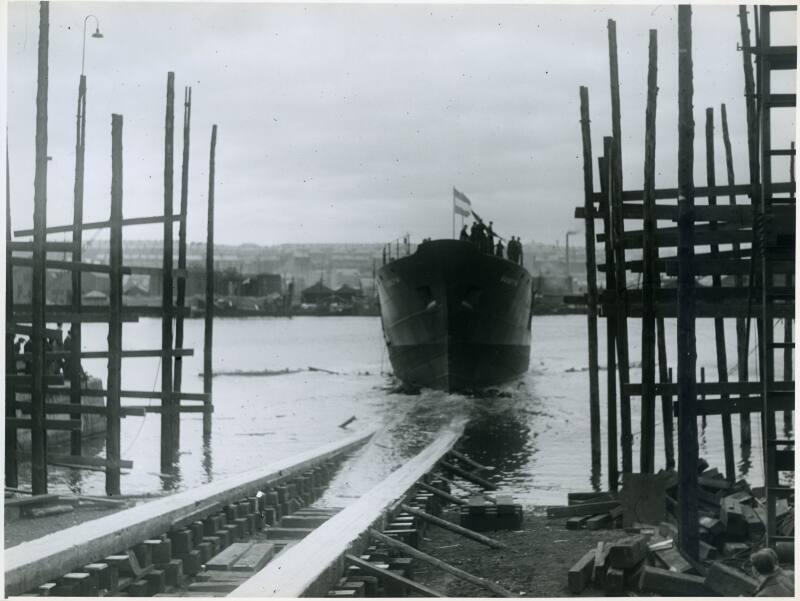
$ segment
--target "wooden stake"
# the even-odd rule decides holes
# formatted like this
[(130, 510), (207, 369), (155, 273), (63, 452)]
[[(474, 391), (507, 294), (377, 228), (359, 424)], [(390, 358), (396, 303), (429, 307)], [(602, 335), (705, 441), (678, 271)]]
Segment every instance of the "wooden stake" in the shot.
[(426, 512), (402, 503), (401, 507), (404, 511), (449, 531), (453, 532), (481, 543), (492, 548), (506, 548), (506, 545), (494, 539), (485, 536), (481, 534), (448, 521), (429, 514)]
[(622, 216), (622, 192), (623, 188), (621, 144), (621, 126), (617, 53), (616, 30), (615, 21), (609, 19), (608, 26), (612, 117), (612, 144), (610, 160), (610, 171), (609, 186), (611, 205), (612, 244), (615, 255), (616, 283), (616, 320), (617, 334), (616, 339), (618, 366), (620, 381), (620, 400), (622, 472), (632, 472), (632, 447), (633, 443), (631, 425), (630, 396), (624, 392), (623, 386), (629, 383), (628, 336), (627, 325), (625, 251), (622, 241), (624, 232), (624, 220)]
[[(616, 377), (616, 318), (613, 310), (606, 313), (606, 334), (607, 346), (606, 351), (607, 371), (607, 422), (608, 468), (609, 490), (616, 491), (618, 487), (619, 472), (617, 428)], [(605, 238), (604, 251), (606, 265), (605, 276), (606, 293), (616, 294), (616, 284), (614, 260), (611, 237), (610, 194), (609, 187), (610, 173), (609, 158), (611, 154), (611, 137), (604, 137), (604, 154), (599, 161), (599, 167), (601, 190), (604, 200), (600, 206), (603, 216)]]
[[(74, 187), (73, 227), (72, 238), (73, 243), (72, 262), (82, 261), (82, 235), (84, 180), (86, 85), (86, 75), (80, 74), (76, 121), (76, 153)], [(73, 320), (70, 329), (70, 373), (64, 375), (70, 377), (70, 404), (81, 405), (81, 363), (80, 356), (82, 340), (81, 323)], [(82, 274), (75, 269), (71, 275), (72, 311), (77, 314), (81, 311), (82, 293)], [(70, 435), (70, 454), (77, 456), (82, 454), (82, 431), (72, 431)], [(80, 414), (70, 414), (70, 419), (80, 419)]]
[(467, 505), (467, 502), (448, 493), (436, 487), (427, 484), (427, 483), (420, 481), (416, 485), (420, 488), (435, 495), (448, 502), (457, 505)]
[(580, 101), (585, 199), (584, 203), (585, 213), (585, 234), (587, 281), (587, 317), (589, 360), (589, 378), (590, 388), (589, 403), (590, 407), (591, 447), (592, 466), (594, 470), (600, 468), (602, 458), (601, 453), (598, 355), (597, 302), (598, 295), (596, 277), (595, 238), (593, 208), (593, 172), (588, 88), (580, 86)]
[(679, 451), (678, 472), (679, 476), (678, 507), (679, 542), (681, 549), (694, 560), (699, 558), (698, 486), (697, 475), (698, 456), (696, 394), (696, 356), (693, 259), (694, 251), (694, 206), (693, 157), (694, 123), (692, 113), (693, 81), (691, 19), (691, 5), (678, 5), (679, 122), (678, 201), (679, 210), (678, 225), (679, 233), (678, 256), (678, 359)]
[(405, 554), (435, 566), (450, 574), (503, 597), (517, 597), (514, 593), (484, 578), (477, 577), (438, 559), (400, 541), (387, 536), (380, 532), (374, 529), (370, 529), (370, 535), (374, 538), (393, 548), (400, 550)]
[[(712, 206), (716, 205), (716, 195), (712, 190), (716, 186), (715, 175), (715, 168), (714, 135), (713, 108), (708, 107), (706, 111), (705, 131), (706, 135), (706, 157), (707, 181), (709, 189), (708, 204)], [(724, 324), (723, 318), (715, 318), (714, 323), (718, 381), (724, 383), (728, 381), (727, 372), (727, 357)], [(732, 435), (732, 430), (730, 413), (721, 414), (722, 424), (726, 478), (732, 482), (736, 480)], [(712, 285), (716, 288), (722, 288), (721, 275), (712, 275)], [(718, 244), (710, 244), (710, 253), (713, 259), (718, 257), (719, 249)], [(729, 395), (725, 394), (720, 396), (723, 402), (729, 401)], [(710, 221), (710, 227), (715, 230), (716, 222)]]
[[(5, 183), (6, 199), (6, 320), (7, 324), (13, 314), (14, 297), (13, 271), (10, 259), (12, 255), (11, 248), (10, 172), (8, 142), (8, 135), (6, 131), (6, 179)], [(14, 488), (18, 487), (17, 433), (17, 429), (10, 428), (5, 430), (5, 486)], [(6, 375), (16, 374), (16, 361), (15, 336), (13, 331), (6, 327), (5, 344), (6, 359), (5, 363)], [(16, 410), (12, 408), (17, 396), (13, 378), (5, 377), (5, 415), (7, 419), (16, 417)]]
[[(749, 381), (749, 345), (748, 334), (744, 318), (736, 318), (738, 382), (745, 382)], [(735, 180), (731, 145), (728, 127), (726, 105), (721, 104), (721, 114), (724, 149), (725, 147), (727, 181), (729, 186), (733, 185)], [(751, 437), (749, 413), (740, 413), (740, 445), (749, 446)], [(743, 275), (735, 275), (735, 287), (742, 287), (744, 283)], [(736, 243), (732, 247), (737, 258), (741, 257), (741, 249), (740, 244)], [(732, 206), (736, 206), (736, 196), (732, 191), (729, 195), (729, 202)]]
[(162, 278), (162, 329), (161, 388), (163, 393), (161, 423), (161, 444), (160, 465), (162, 473), (171, 473), (177, 458), (179, 442), (176, 424), (180, 417), (178, 410), (178, 401), (171, 396), (173, 382), (171, 350), (173, 346), (172, 320), (173, 316), (173, 223), (171, 219), (173, 211), (174, 107), (174, 72), (169, 71), (167, 79), (167, 93), (165, 125), (164, 201), (163, 255)]
[[(208, 215), (206, 251), (206, 301), (204, 325), (204, 373), (203, 377), (204, 393), (208, 395), (207, 408), (211, 409), (213, 404), (212, 397), (213, 370), (212, 359), (213, 337), (214, 295), (214, 202), (215, 180), (215, 155), (217, 132), (217, 124), (212, 126), (209, 166)], [(204, 437), (209, 437), (212, 431), (211, 412), (207, 410), (203, 415), (203, 431)]]
[(107, 396), (106, 443), (108, 467), (106, 469), (106, 493), (110, 496), (120, 494), (120, 481), (121, 387), (122, 331), (122, 213), (123, 191), (123, 168), (122, 145), (123, 121), (122, 115), (112, 114), (112, 173), (110, 226), (110, 264), (112, 272), (109, 277), (109, 314)]
[[(190, 138), (191, 100), (191, 88), (187, 87), (185, 91), (184, 106), (183, 140), (179, 233), (178, 268), (183, 275), (177, 280), (177, 289), (175, 327), (175, 348), (182, 348), (184, 337), (184, 321), (182, 309), (185, 305), (186, 279), (186, 256), (187, 234), (186, 227), (188, 204), (188, 178)], [(179, 392), (182, 388), (182, 358), (179, 354), (174, 360), (174, 381), (173, 390)], [(179, 440), (180, 436), (180, 418), (178, 417), (173, 424), (175, 438)]]
[[(792, 367), (793, 348), (789, 344), (793, 341), (792, 330), (792, 319), (784, 318), (784, 343), (786, 343), (783, 354), (783, 380), (790, 383), (794, 379)], [(795, 143), (791, 141), (790, 146), (791, 153), (789, 169), (790, 175), (790, 183), (795, 184)], [(787, 433), (793, 429), (792, 418), (792, 411), (783, 411), (784, 423), (784, 429)], [(790, 288), (793, 284), (793, 275), (786, 275), (786, 286)], [(793, 200), (795, 199), (794, 184), (790, 196)]]
[(47, 189), (47, 162), (48, 80), (49, 28), (49, 2), (41, 2), (40, 6), (36, 108), (36, 159), (34, 189), (34, 208), (33, 267), (31, 301), (32, 309), (32, 334), (29, 343), (32, 347), (31, 426), (32, 466), (31, 478), (33, 494), (46, 494), (48, 488), (46, 458), (45, 402), (46, 388), (44, 381), (45, 371), (45, 344), (44, 333), (45, 325), (46, 281), (45, 260)]
[(641, 473), (654, 473), (655, 437), (655, 291), (657, 248), (654, 243), (656, 233), (655, 204), (655, 172), (657, 81), (657, 30), (650, 30), (645, 141), (643, 218), (643, 262), (644, 268), (642, 290), (642, 398), (641, 421), (640, 465)]

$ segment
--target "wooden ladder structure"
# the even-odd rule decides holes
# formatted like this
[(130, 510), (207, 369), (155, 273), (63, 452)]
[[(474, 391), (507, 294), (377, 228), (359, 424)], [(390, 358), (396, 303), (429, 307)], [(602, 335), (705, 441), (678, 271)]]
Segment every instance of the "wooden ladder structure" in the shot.
[[(793, 177), (795, 149), (793, 141), (790, 148), (773, 149), (771, 133), (772, 111), (776, 109), (794, 109), (796, 105), (796, 93), (772, 93), (772, 71), (797, 69), (797, 46), (774, 46), (771, 42), (771, 24), (773, 13), (777, 17), (785, 11), (792, 11), (792, 19), (797, 6), (760, 6), (759, 19), (757, 44), (753, 51), (757, 58), (759, 138), (761, 170), (761, 201), (759, 211), (760, 290), (762, 305), (760, 347), (762, 366), (762, 434), (764, 461), (767, 523), (766, 534), (768, 546), (780, 541), (794, 541), (794, 536), (780, 536), (777, 530), (776, 509), (777, 501), (794, 495), (794, 488), (781, 482), (780, 473), (794, 471), (794, 436), (790, 420), (783, 438), (779, 438), (776, 431), (776, 414), (780, 406), (794, 405), (794, 382), (791, 376), (792, 354), (795, 344), (792, 340), (791, 316), (794, 312), (795, 294), (791, 277), (795, 270), (795, 225), (791, 217), (792, 227), (788, 229), (778, 213), (795, 212), (795, 196), (793, 188), (788, 194), (776, 194), (773, 183), (773, 159), (784, 156), (789, 159), (790, 172)], [(776, 312), (784, 308), (784, 340), (775, 342), (774, 329), (778, 322)], [(775, 361), (776, 350), (784, 353), (783, 380), (777, 381)], [(775, 264), (791, 262), (792, 268), (788, 274), (785, 268), (776, 273)]]

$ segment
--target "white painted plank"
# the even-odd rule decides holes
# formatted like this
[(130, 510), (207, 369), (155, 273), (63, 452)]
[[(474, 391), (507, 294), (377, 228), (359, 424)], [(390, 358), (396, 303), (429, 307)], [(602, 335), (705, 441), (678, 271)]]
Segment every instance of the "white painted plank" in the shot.
[(5, 592), (7, 596), (19, 595), (50, 579), (56, 578), (73, 569), (125, 550), (140, 542), (166, 532), (174, 521), (193, 511), (215, 502), (225, 502), (251, 494), (254, 488), (295, 473), (302, 473), (319, 460), (329, 458), (356, 447), (370, 438), (376, 430), (372, 429), (272, 463), (220, 480), (59, 531), (5, 550), (4, 558), (5, 578)]
[(337, 571), (350, 547), (374, 525), (381, 520), (389, 508), (423, 475), (428, 472), (455, 443), (463, 432), (464, 420), (457, 420), (441, 432), (433, 443), (350, 506), (333, 517), (301, 541), (275, 558), (263, 569), (228, 595), (235, 597), (294, 597), (309, 596), (324, 597), (327, 592), (330, 577), (339, 576), (331, 572)]

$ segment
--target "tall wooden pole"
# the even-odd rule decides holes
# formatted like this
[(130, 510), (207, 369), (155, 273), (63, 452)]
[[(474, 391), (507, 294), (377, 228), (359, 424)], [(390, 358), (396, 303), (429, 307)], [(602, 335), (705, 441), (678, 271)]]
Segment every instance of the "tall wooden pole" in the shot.
[[(6, 201), (6, 274), (5, 282), (6, 288), (6, 324), (12, 323), (14, 297), (13, 270), (11, 262), (11, 238), (10, 179), (10, 168), (8, 144), (8, 134), (6, 130), (6, 179), (5, 183)], [(17, 432), (16, 428), (7, 428), (5, 432), (5, 486), (14, 488), (18, 487)], [(15, 339), (13, 329), (6, 327), (5, 350), (6, 354), (5, 369), (6, 374), (16, 374)], [(12, 418), (16, 416), (16, 411), (13, 407), (16, 399), (16, 393), (13, 378), (6, 377), (5, 382), (5, 418)]]
[[(179, 232), (178, 269), (180, 273), (177, 282), (177, 294), (176, 303), (177, 311), (175, 321), (175, 348), (180, 350), (183, 346), (184, 332), (184, 325), (183, 310), (185, 306), (186, 278), (186, 257), (187, 235), (186, 227), (188, 204), (188, 181), (190, 137), (191, 103), (191, 88), (187, 87), (185, 91), (184, 106), (183, 143)], [(174, 392), (180, 392), (182, 388), (182, 355), (176, 355), (174, 366)], [(175, 431), (174, 438), (180, 440), (180, 413), (173, 424)]]
[[(790, 383), (794, 379), (792, 367), (793, 349), (789, 344), (793, 341), (793, 330), (792, 325), (794, 321), (787, 316), (784, 320), (784, 343), (786, 344), (783, 354), (783, 380)], [(795, 194), (794, 190), (795, 178), (795, 142), (790, 142), (790, 157), (789, 174), (791, 186), (790, 196), (794, 202)], [(783, 412), (784, 422), (784, 429), (787, 433), (792, 430), (792, 410), (787, 410)], [(793, 284), (793, 276), (790, 274), (786, 274), (786, 287), (791, 287)]]
[(691, 5), (678, 5), (679, 124), (678, 173), (678, 314), (678, 373), (677, 377), (679, 413), (678, 510), (679, 544), (682, 550), (696, 561), (699, 557), (698, 462), (696, 375), (695, 301), (693, 261), (694, 257), (694, 197), (693, 164), (694, 123), (692, 114), (693, 80), (691, 18)]
[(656, 297), (655, 281), (658, 276), (656, 261), (657, 257), (655, 202), (656, 119), (657, 97), (657, 30), (649, 30), (649, 56), (645, 134), (643, 222), (642, 349), (642, 400), (641, 423), (640, 468), (641, 473), (653, 473), (655, 457), (655, 381), (656, 315), (655, 311)]
[(204, 393), (209, 395), (205, 402), (206, 406), (203, 415), (203, 432), (205, 438), (211, 436), (212, 426), (211, 411), (213, 407), (212, 392), (213, 367), (212, 362), (213, 335), (214, 299), (214, 202), (215, 180), (215, 155), (217, 132), (217, 124), (212, 127), (209, 168), (208, 213), (206, 252), (206, 301), (204, 331)]
[(176, 450), (180, 446), (176, 434), (176, 423), (179, 418), (179, 402), (172, 394), (173, 375), (172, 370), (173, 333), (172, 329), (173, 311), (173, 191), (174, 127), (174, 72), (168, 72), (164, 148), (165, 152), (164, 173), (164, 207), (162, 289), (162, 356), (161, 360), (162, 380), (161, 451), (161, 473), (171, 473), (177, 456)]
[(123, 116), (112, 113), (112, 176), (110, 226), (110, 251), (109, 302), (110, 306), (108, 344), (107, 407), (106, 439), (107, 455), (106, 482), (106, 494), (111, 495), (120, 495), (120, 466), (121, 400), (120, 396), (121, 382), (122, 338), (122, 212), (123, 190), (123, 167), (122, 146)]
[[(737, 351), (737, 369), (739, 382), (746, 382), (749, 378), (749, 355), (748, 342), (745, 318), (736, 318)], [(723, 136), (723, 142), (725, 150), (726, 162), (727, 182), (729, 186), (734, 186), (735, 180), (732, 152), (727, 119), (726, 105), (722, 103), (721, 108), (721, 116)], [(743, 412), (740, 416), (740, 437), (741, 445), (749, 447), (750, 433), (750, 415)], [(735, 277), (735, 285), (738, 289), (744, 286), (744, 277), (738, 273)], [(737, 259), (741, 259), (741, 248), (739, 243), (734, 243), (732, 248)], [(729, 196), (729, 203), (734, 207), (737, 203), (735, 193), (731, 192)], [(756, 259), (751, 255), (751, 261)]]
[(630, 382), (628, 352), (627, 307), (625, 252), (623, 243), (624, 223), (622, 212), (622, 192), (623, 188), (621, 144), (621, 125), (616, 30), (615, 21), (609, 20), (608, 25), (612, 120), (612, 150), (610, 160), (611, 177), (609, 183), (611, 207), (612, 240), (615, 256), (616, 282), (616, 319), (617, 335), (616, 340), (619, 376), (620, 380), (620, 401), (622, 468), (623, 473), (633, 472), (632, 457), (632, 441), (630, 398), (623, 387)]
[[(751, 39), (747, 16), (747, 8), (740, 4), (739, 11), (740, 28), (742, 41), (742, 52), (745, 86), (745, 97), (748, 149), (749, 180), (752, 187), (750, 196), (754, 220), (758, 213), (760, 205), (760, 171), (758, 145), (758, 114), (756, 104), (756, 96), (751, 47)], [(740, 433), (742, 446), (750, 448), (751, 443), (751, 423), (750, 414), (743, 411), (740, 415)], [(751, 252), (751, 269), (747, 284), (751, 288), (755, 286), (755, 268), (757, 253), (757, 237), (754, 236)], [(749, 348), (750, 330), (750, 316), (745, 317), (745, 326), (744, 341), (745, 349)]]
[[(73, 224), (72, 240), (73, 244), (72, 260), (79, 263), (82, 258), (82, 238), (85, 146), (86, 76), (81, 73), (80, 77), (76, 119), (76, 149), (74, 191)], [(82, 336), (80, 319), (71, 322), (70, 337), (70, 373), (66, 374), (70, 379), (70, 404), (81, 405), (81, 356)], [(71, 306), (73, 314), (77, 314), (81, 311), (82, 290), (81, 271), (73, 270), (71, 276), (71, 289), (72, 293)], [(80, 456), (82, 452), (82, 432), (79, 430), (71, 432), (70, 453), (75, 456)], [(81, 419), (81, 414), (71, 414), (69, 419)]]
[(591, 454), (593, 471), (599, 470), (602, 459), (601, 447), (599, 389), (597, 316), (597, 293), (595, 246), (595, 233), (594, 229), (595, 213), (593, 195), (593, 172), (588, 88), (580, 86), (580, 106), (582, 137), (585, 202), (584, 201), (587, 281), (587, 318), (589, 357)]
[[(618, 459), (616, 373), (616, 315), (612, 309), (606, 309), (606, 320), (607, 402), (607, 416), (608, 474), (610, 490), (616, 491), (618, 486), (619, 464)], [(616, 284), (614, 260), (611, 238), (610, 192), (609, 187), (610, 173), (611, 137), (604, 137), (603, 144), (604, 155), (599, 160), (600, 183), (603, 200), (599, 205), (602, 212), (605, 237), (604, 245), (605, 267), (605, 281), (606, 295), (616, 294)]]
[(31, 402), (32, 488), (33, 494), (46, 494), (48, 489), (46, 457), (45, 403), (46, 387), (44, 382), (45, 370), (45, 329), (46, 277), (45, 270), (46, 250), (47, 166), (48, 79), (49, 27), (49, 2), (41, 2), (40, 7), (36, 109), (36, 159), (34, 189), (34, 215), (32, 297), (32, 332), (30, 344), (32, 348), (32, 383)]
[[(708, 107), (706, 111), (705, 133), (706, 137), (706, 158), (707, 184), (709, 189), (708, 202), (710, 206), (716, 206), (716, 194), (714, 190), (716, 185), (715, 174), (714, 127), (713, 108)], [(721, 413), (726, 478), (730, 481), (735, 481), (736, 475), (733, 447), (731, 417), (728, 411)], [(714, 323), (718, 381), (725, 384), (728, 380), (727, 371), (727, 356), (724, 325), (724, 318), (715, 318)], [(712, 284), (714, 288), (721, 290), (722, 286), (721, 274), (712, 274)], [(712, 258), (718, 258), (719, 244), (710, 244), (710, 253)], [(729, 394), (720, 394), (724, 406), (730, 402)], [(710, 229), (716, 229), (716, 222), (712, 220), (710, 224)]]

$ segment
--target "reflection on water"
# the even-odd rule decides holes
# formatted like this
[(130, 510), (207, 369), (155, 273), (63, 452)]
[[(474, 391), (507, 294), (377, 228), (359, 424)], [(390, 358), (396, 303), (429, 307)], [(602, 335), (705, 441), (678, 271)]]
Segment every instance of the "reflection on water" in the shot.
[[(459, 448), (479, 462), (497, 468), (488, 476), (499, 484), (500, 490), (526, 505), (563, 503), (567, 492), (607, 488), (605, 400), (601, 398), (602, 463), (591, 466), (586, 333), (584, 316), (534, 317), (530, 372), (520, 381), (476, 397), (425, 390), (416, 395), (395, 394), (378, 318), (222, 319), (215, 327), (214, 369), (218, 372), (250, 371), (281, 374), (260, 377), (232, 376), (214, 379), (213, 435), (204, 439), (201, 413), (181, 415), (180, 454), (171, 474), (160, 473), (160, 414), (127, 417), (122, 424), (121, 456), (135, 463), (122, 477), (122, 494), (160, 493), (194, 487), (296, 454), (373, 427), (379, 429), (371, 442), (341, 468), (323, 502), (339, 507), (370, 488), (431, 442), (438, 430), (455, 418), (466, 419), (465, 433)], [(103, 473), (50, 466), (52, 492), (105, 494)], [(739, 475), (759, 486), (761, 477), (760, 428), (754, 418), (752, 449), (739, 448), (738, 414), (732, 417)], [(160, 362), (155, 359), (124, 360), (123, 387), (127, 389), (156, 389)], [(724, 468), (720, 416), (699, 420), (701, 452), (712, 466)], [(124, 324), (123, 340), (126, 348), (148, 348), (160, 345), (161, 321), (142, 319), (138, 324)], [(713, 326), (698, 321), (698, 366), (716, 366)], [(184, 359), (184, 391), (201, 392), (202, 353)], [(98, 324), (86, 324), (83, 337), (86, 351), (103, 349), (107, 330)], [(202, 348), (202, 321), (186, 321), (185, 347)], [(85, 454), (100, 457), (105, 453), (103, 436), (84, 441)], [(657, 422), (656, 469), (664, 466), (663, 430)], [(639, 357), (637, 322), (630, 322), (631, 357)], [(105, 379), (105, 361), (86, 361), (86, 370)], [(631, 404), (634, 433), (637, 443), (640, 403), (634, 398)], [(671, 364), (675, 361), (674, 339), (667, 349)], [(30, 464), (21, 466), (21, 479), (29, 478)], [(605, 364), (605, 345), (600, 345), (599, 363)], [(640, 370), (631, 368), (632, 382), (640, 378)], [(605, 391), (605, 371), (601, 371), (600, 391)], [(337, 427), (351, 417), (357, 418), (346, 428)], [(638, 447), (634, 453), (634, 469), (638, 468)], [(675, 330), (668, 320), (667, 332)]]

